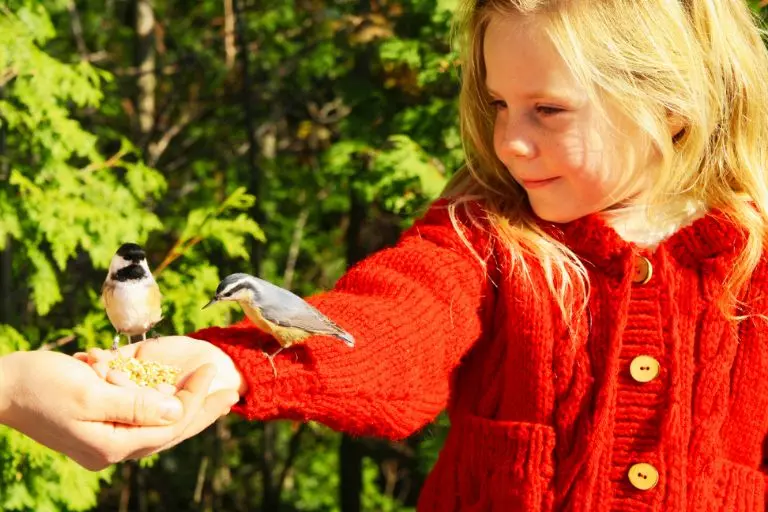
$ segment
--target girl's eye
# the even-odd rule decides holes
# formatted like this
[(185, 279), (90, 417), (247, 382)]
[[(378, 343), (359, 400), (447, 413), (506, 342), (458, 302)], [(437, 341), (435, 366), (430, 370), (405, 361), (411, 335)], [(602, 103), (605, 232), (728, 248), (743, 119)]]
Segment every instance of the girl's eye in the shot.
[(536, 112), (544, 116), (552, 116), (560, 113), (566, 111), (563, 108), (545, 105), (537, 105), (535, 108)]
[(489, 105), (492, 109), (497, 111), (506, 108), (506, 104), (504, 101), (500, 100), (492, 100)]

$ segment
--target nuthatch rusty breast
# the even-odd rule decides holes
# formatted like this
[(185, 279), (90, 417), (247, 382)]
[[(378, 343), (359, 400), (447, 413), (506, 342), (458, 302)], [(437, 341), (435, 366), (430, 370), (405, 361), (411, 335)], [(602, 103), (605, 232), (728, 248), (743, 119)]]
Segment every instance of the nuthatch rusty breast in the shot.
[(107, 276), (103, 284), (101, 297), (108, 317), (116, 331), (112, 347), (114, 351), (118, 347), (120, 334), (126, 334), (130, 343), (130, 336), (142, 335), (142, 339), (146, 340), (146, 333), (162, 319), (162, 296), (158, 286), (149, 269), (143, 249), (135, 243), (124, 243), (117, 251), (111, 261)]
[(337, 338), (350, 347), (354, 347), (354, 338), (324, 315), (301, 298), (289, 291), (272, 284), (262, 279), (243, 273), (237, 273), (225, 277), (218, 286), (214, 297), (203, 309), (215, 303), (225, 301), (234, 301), (240, 304), (246, 316), (260, 329), (273, 335), (281, 346), (273, 355), (267, 355), (273, 365), (272, 360), (280, 351), (293, 345), (301, 343), (307, 338), (315, 334), (325, 335)]

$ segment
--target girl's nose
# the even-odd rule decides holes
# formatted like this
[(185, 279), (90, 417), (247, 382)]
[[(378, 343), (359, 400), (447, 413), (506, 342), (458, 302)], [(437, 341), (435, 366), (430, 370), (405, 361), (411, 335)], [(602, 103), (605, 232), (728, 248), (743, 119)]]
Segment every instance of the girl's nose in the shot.
[(532, 158), (536, 152), (532, 142), (521, 137), (516, 137), (507, 141), (506, 144), (509, 155), (515, 158)]
[(499, 158), (503, 161), (518, 159), (530, 159), (537, 156), (537, 148), (531, 135), (531, 131), (523, 119), (514, 119), (507, 115), (506, 116), (498, 118), (494, 129), (495, 140)]
[(537, 154), (537, 150), (535, 145), (531, 139), (520, 135), (510, 136), (508, 135), (503, 137), (500, 143), (497, 147), (498, 155), (502, 161), (506, 161), (518, 159), (533, 159)]

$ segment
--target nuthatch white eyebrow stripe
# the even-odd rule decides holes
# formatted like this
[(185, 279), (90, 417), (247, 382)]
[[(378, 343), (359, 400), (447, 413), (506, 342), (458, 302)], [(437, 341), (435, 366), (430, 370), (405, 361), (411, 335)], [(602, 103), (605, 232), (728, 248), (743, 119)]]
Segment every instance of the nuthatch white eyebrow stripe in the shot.
[(268, 357), (276, 374), (273, 358), (284, 349), (302, 342), (312, 335), (324, 335), (337, 338), (350, 347), (354, 347), (355, 341), (352, 336), (304, 300), (291, 292), (259, 278), (243, 273), (237, 273), (225, 277), (218, 286), (215, 295), (203, 309), (218, 302), (231, 301), (240, 303), (246, 316), (260, 329), (274, 336), (281, 348)]

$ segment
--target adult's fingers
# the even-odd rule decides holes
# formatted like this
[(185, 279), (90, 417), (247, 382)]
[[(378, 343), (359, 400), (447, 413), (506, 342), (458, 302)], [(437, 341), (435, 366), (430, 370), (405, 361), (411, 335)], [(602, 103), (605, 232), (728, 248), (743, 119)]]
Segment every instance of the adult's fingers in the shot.
[(87, 353), (89, 361), (91, 364), (101, 361), (111, 361), (111, 360), (119, 357), (126, 358), (134, 358), (140, 347), (139, 342), (134, 344), (126, 345), (121, 347), (116, 351), (97, 348), (90, 349)]
[(198, 434), (210, 425), (220, 417), (228, 414), (230, 410), (239, 400), (239, 394), (234, 390), (221, 390), (212, 394), (207, 397), (203, 406), (203, 410), (198, 413), (192, 422), (184, 431), (184, 438), (192, 437)]
[(185, 412), (186, 404), (178, 397), (165, 394), (151, 388), (127, 385), (117, 385), (105, 382), (99, 388), (93, 407), (98, 409), (89, 411), (89, 420), (139, 426), (157, 426), (168, 425), (181, 419)]
[(119, 370), (109, 369), (106, 375), (106, 380), (110, 383), (119, 386), (132, 388), (136, 388), (140, 387), (137, 383), (131, 380), (130, 376), (127, 372)]
[[(91, 401), (100, 408), (87, 419), (95, 421), (110, 422), (139, 426), (159, 426), (172, 424), (187, 415), (187, 423), (191, 422), (193, 417), (203, 405), (208, 389), (216, 374), (215, 366), (206, 364), (194, 372), (186, 379), (176, 396), (170, 396), (155, 389), (151, 388), (104, 383)], [(111, 375), (114, 381), (120, 372)]]
[(226, 415), (234, 404), (239, 400), (239, 396), (237, 392), (233, 390), (222, 390), (212, 394), (206, 398), (202, 408), (194, 418), (179, 435), (162, 446), (137, 450), (129, 458), (133, 459), (145, 457), (158, 452), (164, 451), (182, 442), (187, 439), (197, 435), (211, 425), (220, 417)]
[(90, 349), (84, 356), (82, 352), (74, 354), (76, 358), (85, 362), (92, 366), (92, 367), (101, 378), (107, 379), (110, 372), (109, 362), (119, 357), (127, 358), (134, 357), (137, 350), (137, 348), (134, 344), (119, 348), (119, 352), (97, 348)]
[(185, 404), (185, 410), (187, 404), (196, 406), (198, 408), (203, 405), (208, 390), (217, 372), (215, 365), (209, 363), (203, 365), (185, 378), (180, 381), (181, 388), (176, 396)]
[[(106, 458), (111, 462), (115, 462), (139, 456), (143, 453), (149, 454), (178, 443), (183, 432), (192, 423), (203, 408), (206, 392), (217, 372), (213, 365), (205, 365), (194, 372), (179, 392), (176, 397), (163, 397), (164, 399), (177, 400), (182, 403), (184, 413), (182, 419), (170, 426), (147, 426), (139, 427), (128, 425), (116, 425), (112, 433), (112, 437)], [(136, 390), (121, 388), (114, 387), (132, 393), (149, 392), (154, 396), (164, 396), (158, 391), (144, 388)]]

